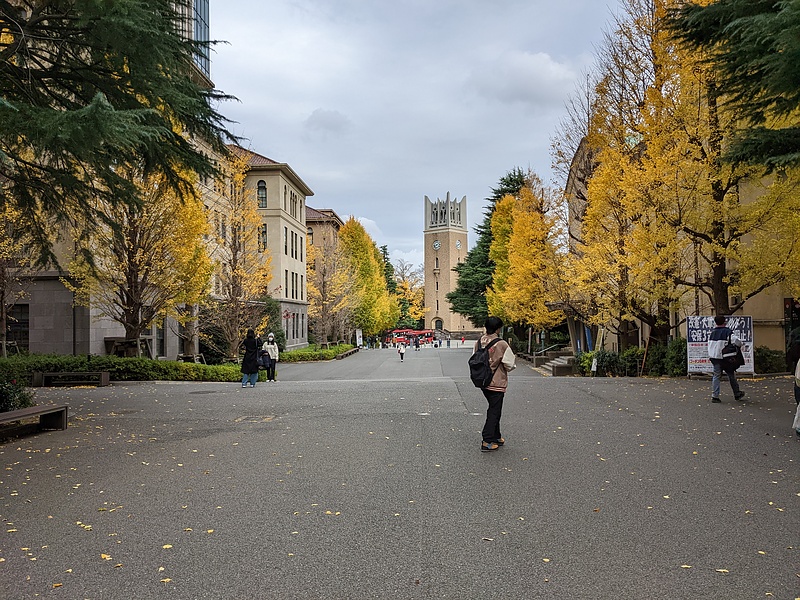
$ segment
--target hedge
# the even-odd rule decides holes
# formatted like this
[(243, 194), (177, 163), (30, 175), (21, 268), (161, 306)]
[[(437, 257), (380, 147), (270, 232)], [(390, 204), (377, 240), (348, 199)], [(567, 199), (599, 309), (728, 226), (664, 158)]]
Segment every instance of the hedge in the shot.
[[(113, 381), (155, 381), (159, 380), (174, 381), (222, 382), (232, 382), (241, 380), (240, 365), (233, 363), (218, 365), (210, 365), (173, 361), (154, 360), (146, 358), (126, 358), (114, 356), (84, 355), (80, 356), (56, 355), (32, 355), (15, 355), (5, 359), (0, 359), (0, 382), (16, 381), (24, 385), (30, 385), (32, 372), (91, 371), (108, 371)], [(334, 359), (337, 355), (353, 348), (353, 345), (341, 345), (330, 349), (308, 348), (281, 353), (279, 361), (283, 363)], [(263, 371), (260, 375), (260, 380), (264, 380), (265, 376)]]

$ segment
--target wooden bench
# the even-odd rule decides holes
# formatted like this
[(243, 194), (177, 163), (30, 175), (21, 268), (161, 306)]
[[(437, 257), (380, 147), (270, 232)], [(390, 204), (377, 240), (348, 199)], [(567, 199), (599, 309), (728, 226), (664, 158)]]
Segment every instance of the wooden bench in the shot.
[(50, 386), (58, 384), (65, 385), (69, 384), (78, 385), (84, 385), (95, 384), (99, 387), (110, 385), (110, 375), (108, 371), (87, 371), (83, 372), (32, 372), (31, 387), (39, 387)]
[(359, 347), (357, 347), (350, 350), (336, 355), (335, 359), (339, 360), (351, 355), (359, 351)]
[(0, 424), (12, 422), (35, 416), (39, 416), (39, 425), (40, 429), (55, 429), (66, 430), (68, 419), (68, 405), (38, 405), (36, 406), (10, 411), (0, 412)]

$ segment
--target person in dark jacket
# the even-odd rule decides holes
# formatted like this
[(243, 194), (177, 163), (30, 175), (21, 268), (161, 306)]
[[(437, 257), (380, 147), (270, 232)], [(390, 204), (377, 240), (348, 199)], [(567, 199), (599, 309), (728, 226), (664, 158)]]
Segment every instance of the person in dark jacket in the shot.
[(249, 329), (240, 349), (244, 352), (241, 365), (242, 379), (242, 387), (245, 388), (249, 382), (251, 387), (255, 387), (256, 382), (258, 378), (259, 367), (258, 362), (258, 353), (260, 346), (256, 337), (253, 329)]
[[(735, 335), (731, 329), (726, 326), (726, 318), (723, 316), (716, 316), (715, 321), (716, 327), (712, 331), (708, 341), (708, 355), (713, 367), (712, 384), (712, 394), (711, 403), (717, 403), (721, 402), (720, 395), (720, 382), (723, 371), (722, 354), (723, 348), (727, 345), (729, 340), (735, 345), (741, 347), (743, 342)], [(735, 376), (735, 370), (730, 369), (725, 371), (728, 377), (734, 396), (735, 400), (739, 401), (746, 395), (740, 389)]]

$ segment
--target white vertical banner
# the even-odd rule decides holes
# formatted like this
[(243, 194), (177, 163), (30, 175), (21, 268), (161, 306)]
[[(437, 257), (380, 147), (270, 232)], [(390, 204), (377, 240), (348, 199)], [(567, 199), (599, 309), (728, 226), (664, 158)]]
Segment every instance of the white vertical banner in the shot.
[(362, 347), (363, 345), (363, 333), (361, 329), (356, 329), (356, 343), (357, 347)]
[[(713, 316), (688, 316), (687, 321), (687, 367), (688, 373), (706, 373), (711, 372), (713, 368), (708, 357), (708, 340), (713, 330), (716, 326)], [(754, 374), (754, 348), (753, 325), (752, 316), (731, 316), (727, 318), (726, 324), (743, 343), (742, 352), (746, 363), (736, 371)]]

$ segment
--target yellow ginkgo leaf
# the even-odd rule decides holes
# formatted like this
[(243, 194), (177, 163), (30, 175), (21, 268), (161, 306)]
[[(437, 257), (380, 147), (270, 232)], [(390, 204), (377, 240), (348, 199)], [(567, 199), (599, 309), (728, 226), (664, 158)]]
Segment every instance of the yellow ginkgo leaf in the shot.
[(54, 588), (58, 588), (63, 586), (63, 584), (61, 583), (54, 583), (52, 587)]
[(166, 544), (161, 547), (164, 549), (171, 549), (173, 546), (170, 544)]
[(729, 573), (729, 570), (725, 569), (716, 569), (715, 571), (719, 573), (721, 573), (725, 574)]
[(686, 569), (690, 569), (693, 567), (690, 565), (685, 564), (680, 566), (682, 567), (680, 568)]
[(106, 554), (101, 554), (101, 558), (104, 560), (111, 560), (112, 558), (110, 555)]
[(166, 584), (170, 582), (173, 581), (169, 578), (165, 578), (161, 580), (159, 581)]

